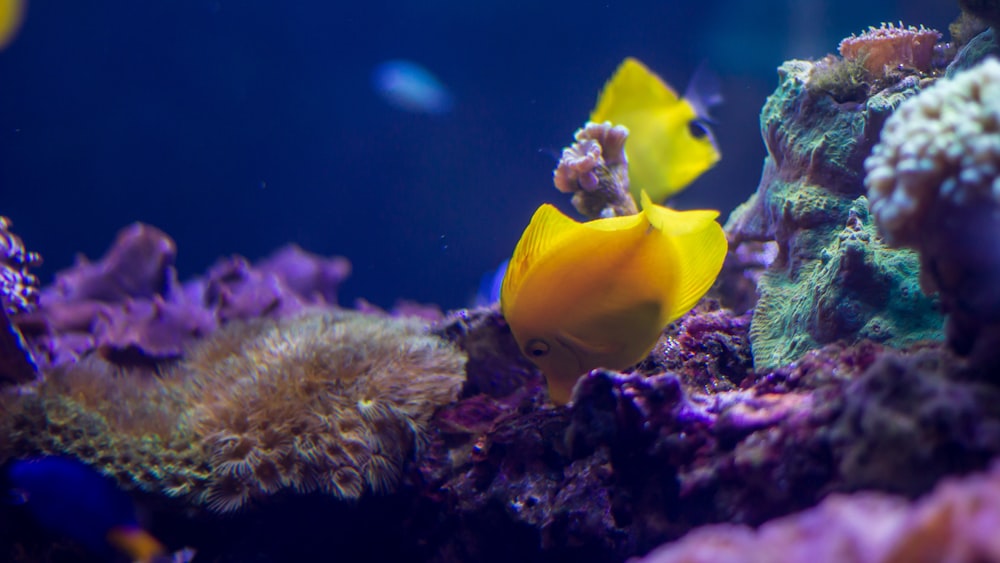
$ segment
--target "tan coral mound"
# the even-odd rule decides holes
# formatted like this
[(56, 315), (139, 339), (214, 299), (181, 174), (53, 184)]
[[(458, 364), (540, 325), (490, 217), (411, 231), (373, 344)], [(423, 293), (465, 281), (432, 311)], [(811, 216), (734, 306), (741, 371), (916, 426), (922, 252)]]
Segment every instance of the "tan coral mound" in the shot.
[(403, 466), (423, 440), (424, 426), (438, 407), (456, 399), (465, 380), (466, 356), (454, 344), (432, 335), (420, 321), (350, 313), (322, 312), (278, 320), (235, 325), (212, 336), (188, 353), (189, 360), (158, 376), (150, 372), (127, 373), (95, 356), (45, 374), (43, 381), (0, 392), (0, 460), (39, 454), (64, 455), (78, 458), (116, 479), (122, 487), (164, 494), (219, 512), (238, 510), (250, 501), (284, 490), (327, 493), (345, 499), (357, 499), (367, 491), (387, 492), (397, 485)]
[(841, 41), (839, 48), (840, 55), (848, 60), (860, 61), (868, 71), (875, 75), (881, 75), (888, 69), (893, 70), (900, 66), (915, 69), (925, 73), (930, 70), (935, 46), (941, 35), (938, 31), (921, 26), (917, 27), (883, 23), (879, 28), (871, 27), (859, 36), (853, 35)]
[(880, 140), (865, 163), (867, 174), (865, 181), (872, 211), (882, 231), (893, 244), (918, 248), (923, 246), (923, 237), (936, 237), (935, 227), (946, 219), (937, 216), (955, 208), (1000, 204), (1000, 62), (989, 58), (979, 65), (950, 79), (942, 79), (918, 95), (902, 103), (883, 128)]
[(208, 342), (180, 369), (190, 383), (185, 388), (190, 403), (198, 406), (190, 412), (191, 422), (210, 457), (213, 474), (203, 500), (215, 511), (230, 511), (242, 507), (248, 500), (288, 489), (300, 492), (320, 491), (347, 499), (358, 499), (366, 489), (377, 492), (389, 491), (398, 481), (403, 463), (419, 444), (422, 428), (437, 407), (455, 400), (464, 381), (465, 356), (450, 343), (427, 334), (421, 323), (367, 315), (326, 313), (307, 315), (288, 321), (255, 324)]
[(755, 531), (744, 526), (722, 525), (705, 527), (694, 531), (677, 542), (660, 547), (641, 560), (642, 563), (750, 562), (771, 563), (910, 563), (927, 562), (974, 563), (1000, 560), (1000, 464), (995, 464), (990, 473), (944, 482), (931, 495), (914, 504), (900, 498), (874, 493), (831, 496), (814, 509), (766, 523)]

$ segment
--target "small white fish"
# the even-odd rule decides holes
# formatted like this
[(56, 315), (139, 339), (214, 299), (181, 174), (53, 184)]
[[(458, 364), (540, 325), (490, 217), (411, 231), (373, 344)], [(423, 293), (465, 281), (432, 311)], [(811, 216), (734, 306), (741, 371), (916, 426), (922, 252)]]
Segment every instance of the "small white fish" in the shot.
[(452, 95), (430, 71), (414, 62), (403, 60), (389, 60), (376, 66), (372, 74), (373, 88), (386, 103), (398, 109), (415, 113), (444, 114), (450, 111), (453, 105)]

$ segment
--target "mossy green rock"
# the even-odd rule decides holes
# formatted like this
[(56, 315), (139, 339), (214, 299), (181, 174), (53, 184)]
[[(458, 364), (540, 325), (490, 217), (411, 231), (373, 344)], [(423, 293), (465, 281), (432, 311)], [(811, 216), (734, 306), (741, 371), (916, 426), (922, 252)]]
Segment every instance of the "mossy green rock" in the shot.
[(779, 67), (780, 85), (767, 101), (761, 113), (762, 133), (768, 152), (757, 193), (732, 213), (725, 228), (734, 242), (775, 240), (779, 248), (778, 256), (758, 284), (759, 297), (750, 330), (755, 370), (768, 370), (797, 359), (802, 353), (833, 341), (871, 339), (896, 347), (903, 347), (919, 340), (941, 338), (942, 320), (932, 299), (918, 291), (919, 264), (914, 252), (886, 248), (870, 222), (863, 183), (863, 163), (875, 142), (886, 118), (898, 104), (918, 91), (918, 80), (908, 78), (860, 103), (838, 103), (828, 94), (808, 88), (813, 62), (792, 60)]

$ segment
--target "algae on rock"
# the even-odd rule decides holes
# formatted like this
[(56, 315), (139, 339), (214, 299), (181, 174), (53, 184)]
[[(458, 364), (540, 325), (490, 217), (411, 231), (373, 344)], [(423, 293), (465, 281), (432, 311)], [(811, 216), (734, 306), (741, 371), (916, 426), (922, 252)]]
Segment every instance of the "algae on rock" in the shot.
[(863, 183), (864, 163), (886, 118), (900, 102), (919, 91), (921, 81), (911, 76), (859, 103), (839, 103), (827, 93), (810, 87), (815, 62), (792, 60), (779, 67), (780, 84), (761, 110), (761, 130), (768, 152), (757, 192), (732, 213), (725, 227), (734, 245), (744, 241), (777, 241), (779, 254), (758, 285), (759, 299), (750, 330), (755, 370), (767, 370), (795, 360), (806, 351), (837, 340), (854, 342), (867, 337), (898, 348), (920, 340), (941, 338), (942, 321), (932, 299), (921, 294), (917, 286), (918, 261), (915, 253), (886, 248), (870, 223)]

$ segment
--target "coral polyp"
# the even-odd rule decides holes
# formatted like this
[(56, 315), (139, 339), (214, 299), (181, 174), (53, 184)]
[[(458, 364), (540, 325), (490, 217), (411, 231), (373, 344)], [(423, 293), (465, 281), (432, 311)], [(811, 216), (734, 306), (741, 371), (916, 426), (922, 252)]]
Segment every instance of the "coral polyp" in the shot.
[(868, 71), (877, 76), (885, 73), (887, 69), (892, 70), (902, 67), (925, 72), (930, 71), (936, 42), (942, 37), (939, 31), (922, 27), (908, 26), (883, 23), (879, 28), (871, 27), (860, 35), (853, 35), (841, 41), (838, 52), (846, 59), (859, 61)]

